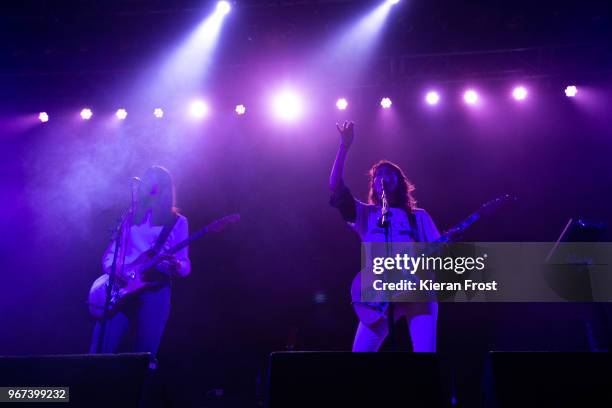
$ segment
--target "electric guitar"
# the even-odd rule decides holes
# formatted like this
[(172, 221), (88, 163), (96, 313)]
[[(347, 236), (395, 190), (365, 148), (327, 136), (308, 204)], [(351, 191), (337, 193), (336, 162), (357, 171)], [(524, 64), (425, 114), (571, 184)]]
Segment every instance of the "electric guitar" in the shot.
[[(117, 273), (114, 284), (111, 290), (111, 297), (106, 313), (107, 317), (111, 316), (119, 310), (125, 301), (147, 289), (158, 285), (158, 281), (147, 280), (146, 274), (163, 260), (167, 255), (171, 255), (186, 247), (196, 240), (210, 232), (219, 232), (227, 226), (240, 220), (240, 214), (233, 214), (214, 221), (189, 237), (162, 253), (156, 253), (151, 249), (140, 254), (134, 261), (124, 265), (123, 273)], [(107, 293), (109, 282), (109, 274), (104, 274), (95, 280), (90, 289), (88, 302), (90, 314), (97, 319), (104, 318)]]
[[(360, 271), (354, 278), (351, 285), (351, 295), (353, 307), (360, 321), (367, 325), (371, 325), (375, 323), (379, 320), (386, 317), (389, 302), (385, 301), (375, 302), (362, 302), (362, 274), (372, 272), (366, 268)], [(490, 214), (497, 210), (501, 205), (511, 201), (516, 201), (516, 197), (506, 194), (484, 204), (476, 211), (469, 216), (462, 222), (447, 231), (438, 239), (432, 242), (430, 253), (434, 252), (444, 244), (456, 241), (463, 232), (482, 217)], [(416, 275), (412, 275), (412, 279), (418, 279)], [(375, 294), (373, 288), (371, 293)], [(401, 293), (396, 296), (401, 296)]]

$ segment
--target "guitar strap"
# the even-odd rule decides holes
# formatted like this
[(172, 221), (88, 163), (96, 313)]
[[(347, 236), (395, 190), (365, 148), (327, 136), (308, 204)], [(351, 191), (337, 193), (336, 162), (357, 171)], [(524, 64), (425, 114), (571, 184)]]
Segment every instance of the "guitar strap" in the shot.
[(408, 219), (411, 229), (413, 236), (414, 241), (417, 242), (422, 242), (421, 232), (418, 227), (417, 222), (416, 215), (413, 211), (408, 211), (407, 213)]
[(154, 253), (159, 253), (167, 240), (170, 233), (178, 221), (178, 217), (175, 213), (172, 218), (169, 222), (165, 224), (157, 239), (153, 248)]

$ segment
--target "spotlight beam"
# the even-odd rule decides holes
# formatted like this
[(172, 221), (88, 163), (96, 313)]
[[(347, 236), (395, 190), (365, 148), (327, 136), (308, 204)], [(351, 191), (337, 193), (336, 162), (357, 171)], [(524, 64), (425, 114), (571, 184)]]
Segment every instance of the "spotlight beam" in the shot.
[(188, 92), (199, 86), (205, 80), (214, 56), (224, 19), (231, 7), (228, 1), (222, 1), (217, 4), (216, 10), (205, 19), (176, 49), (161, 67), (153, 85), (149, 84), (152, 93), (151, 98), (155, 99), (172, 98), (183, 93)]
[(310, 70), (318, 75), (322, 73), (326, 75), (335, 74), (337, 81), (349, 83), (360, 76), (376, 45), (379, 41), (384, 24), (393, 5), (390, 1), (384, 1), (356, 22), (345, 28), (319, 53), (312, 58), (312, 64)]

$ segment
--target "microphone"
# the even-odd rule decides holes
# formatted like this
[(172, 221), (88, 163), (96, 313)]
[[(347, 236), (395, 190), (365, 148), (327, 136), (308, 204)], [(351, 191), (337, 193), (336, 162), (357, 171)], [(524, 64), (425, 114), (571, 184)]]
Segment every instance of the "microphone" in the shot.
[(139, 177), (135, 176), (130, 179), (131, 185), (131, 208), (132, 212), (134, 212), (138, 198), (138, 194), (142, 180)]
[(389, 207), (387, 197), (384, 179), (381, 178), (381, 203), (382, 201), (381, 215), (379, 219), (379, 227), (387, 227), (389, 224), (389, 218), (391, 214), (389, 211)]

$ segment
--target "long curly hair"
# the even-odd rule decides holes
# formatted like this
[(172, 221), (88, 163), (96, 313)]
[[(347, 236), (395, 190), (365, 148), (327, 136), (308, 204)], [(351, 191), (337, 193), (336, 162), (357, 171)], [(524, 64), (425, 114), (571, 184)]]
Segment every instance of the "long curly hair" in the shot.
[(390, 206), (404, 209), (408, 213), (414, 213), (417, 202), (411, 193), (415, 190), (415, 186), (406, 176), (398, 165), (386, 160), (382, 160), (372, 166), (368, 172), (369, 180), (369, 186), (368, 200), (370, 204), (381, 205), (380, 197), (376, 193), (374, 189), (374, 178), (378, 169), (385, 165), (392, 170), (396, 175), (398, 182), (397, 189), (390, 195), (389, 200)]

